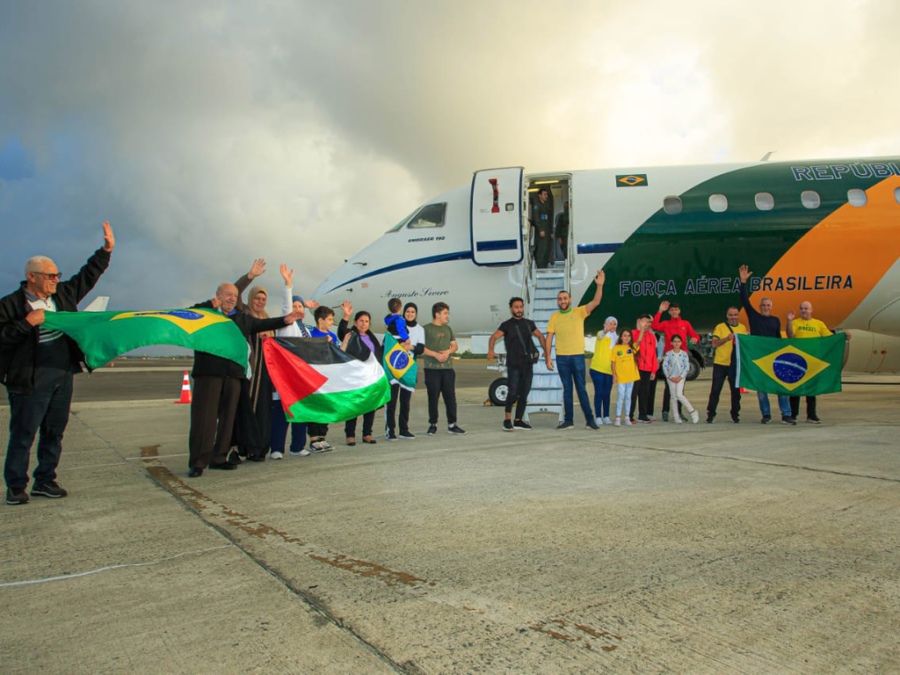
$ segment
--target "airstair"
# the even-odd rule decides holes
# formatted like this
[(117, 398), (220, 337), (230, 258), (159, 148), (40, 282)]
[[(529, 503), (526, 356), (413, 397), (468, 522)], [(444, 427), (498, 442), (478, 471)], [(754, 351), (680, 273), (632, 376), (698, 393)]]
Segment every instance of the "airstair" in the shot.
[[(567, 279), (568, 267), (567, 263), (556, 263), (552, 268), (531, 271), (526, 276), (526, 283), (531, 282), (524, 296), (526, 300), (526, 314), (536, 325), (541, 332), (546, 335), (548, 322), (552, 314), (558, 310), (557, 296), (560, 291), (567, 290)], [(548, 370), (545, 359), (541, 358), (535, 365), (533, 382), (526, 409), (526, 418), (533, 413), (556, 413), (561, 421), (564, 417), (563, 406), (563, 393), (561, 381), (556, 371), (556, 353), (554, 344), (551, 354), (554, 370)]]

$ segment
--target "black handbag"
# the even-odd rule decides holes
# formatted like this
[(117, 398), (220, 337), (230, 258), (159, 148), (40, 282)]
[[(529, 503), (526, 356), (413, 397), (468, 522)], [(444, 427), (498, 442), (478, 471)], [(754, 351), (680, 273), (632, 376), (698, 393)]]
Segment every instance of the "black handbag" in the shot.
[(518, 324), (515, 324), (515, 331), (519, 340), (528, 359), (534, 364), (538, 362), (540, 355), (529, 335), (529, 339), (526, 346), (526, 342), (523, 338), (519, 329)]

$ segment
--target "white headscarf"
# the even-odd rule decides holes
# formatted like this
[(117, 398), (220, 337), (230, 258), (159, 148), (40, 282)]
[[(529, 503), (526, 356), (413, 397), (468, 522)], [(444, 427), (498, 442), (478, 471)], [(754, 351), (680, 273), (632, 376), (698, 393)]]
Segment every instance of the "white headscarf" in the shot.
[(617, 318), (610, 316), (604, 321), (604, 329), (599, 332), (597, 338), (598, 342), (603, 340), (604, 338), (609, 337), (609, 345), (610, 353), (612, 353), (612, 349), (616, 344), (618, 340), (618, 334), (614, 331), (605, 331), (605, 325), (611, 321), (615, 321), (618, 324)]

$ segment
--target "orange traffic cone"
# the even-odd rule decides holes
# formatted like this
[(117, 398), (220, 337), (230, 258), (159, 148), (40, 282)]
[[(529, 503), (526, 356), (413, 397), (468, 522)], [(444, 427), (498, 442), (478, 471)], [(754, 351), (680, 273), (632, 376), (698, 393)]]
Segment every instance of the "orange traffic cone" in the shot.
[(740, 393), (743, 394), (747, 394), (751, 392), (743, 387), (740, 388)]
[(173, 402), (177, 404), (190, 404), (192, 401), (192, 396), (190, 384), (189, 373), (188, 371), (184, 371), (183, 381), (180, 400)]

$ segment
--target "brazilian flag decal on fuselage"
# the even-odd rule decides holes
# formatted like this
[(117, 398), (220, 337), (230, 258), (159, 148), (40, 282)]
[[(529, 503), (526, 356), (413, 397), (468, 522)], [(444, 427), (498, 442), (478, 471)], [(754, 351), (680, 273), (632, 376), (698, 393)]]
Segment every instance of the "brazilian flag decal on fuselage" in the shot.
[(626, 174), (624, 175), (616, 175), (616, 187), (632, 187), (647, 186), (648, 184), (647, 174)]

